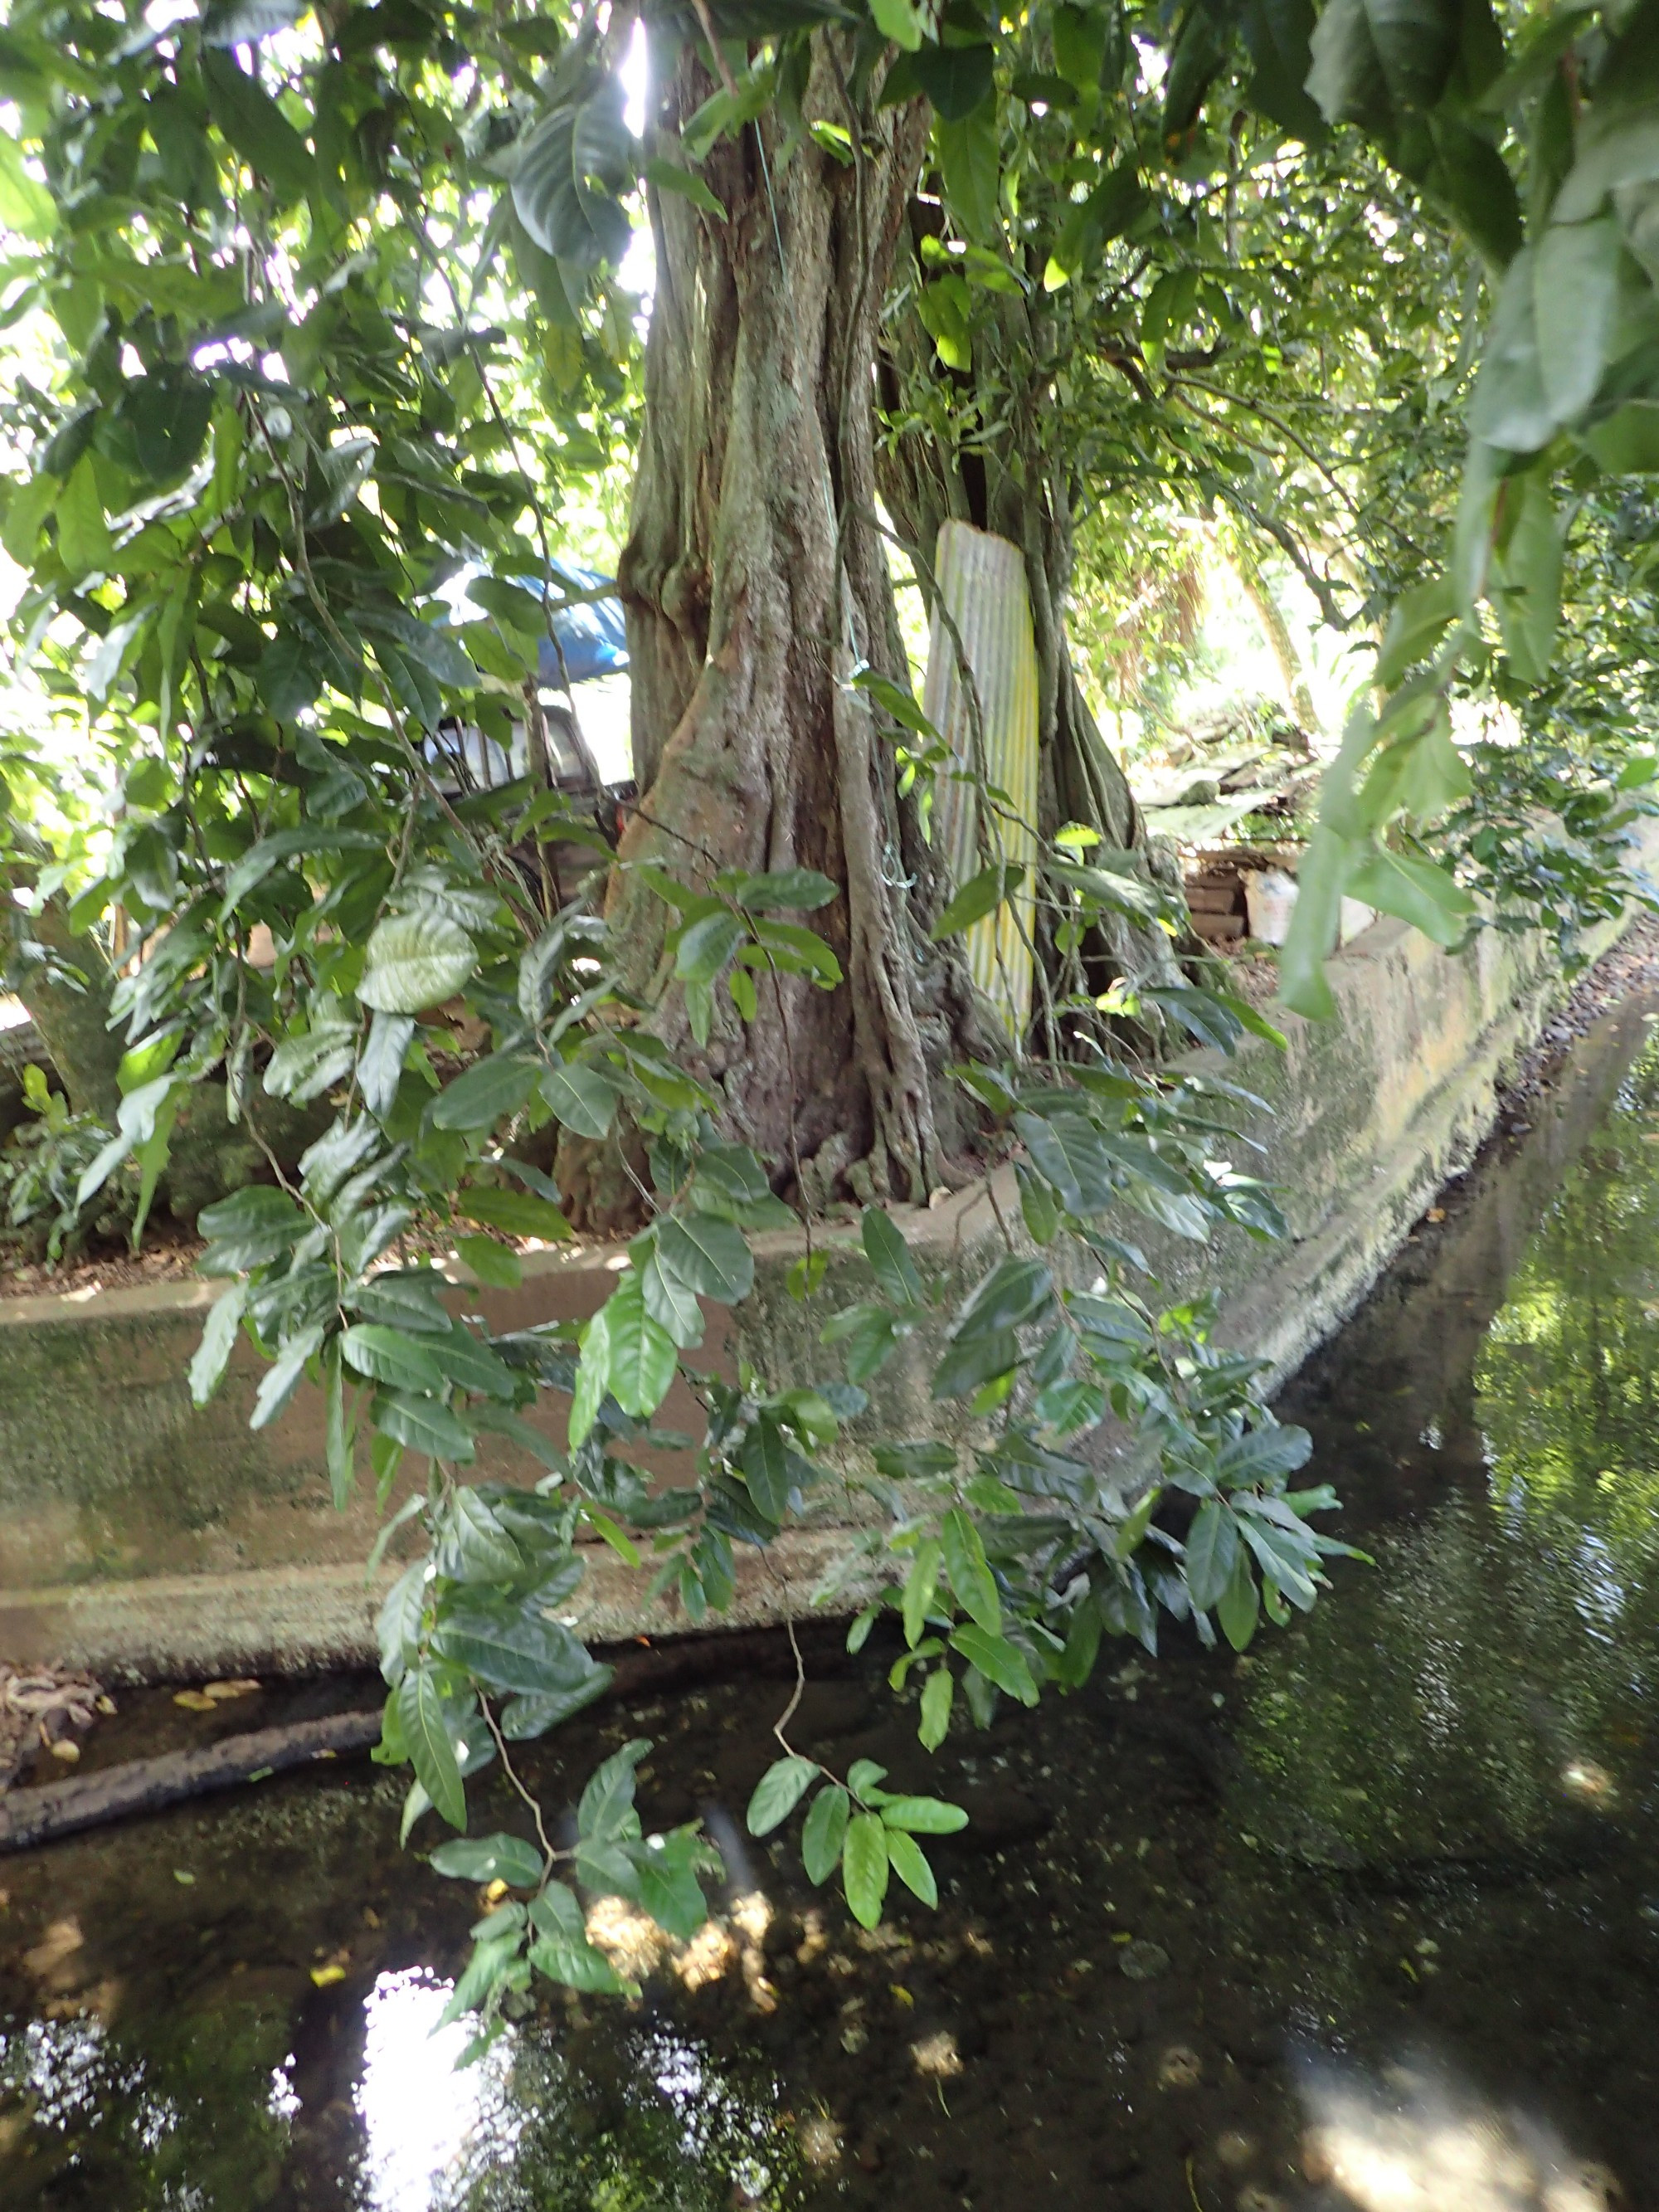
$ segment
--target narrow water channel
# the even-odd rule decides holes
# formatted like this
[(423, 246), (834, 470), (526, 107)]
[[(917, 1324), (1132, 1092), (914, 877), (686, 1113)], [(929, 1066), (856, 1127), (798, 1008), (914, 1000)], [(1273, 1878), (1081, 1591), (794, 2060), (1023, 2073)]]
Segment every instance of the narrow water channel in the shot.
[[(552, 1995), (474, 2068), (455, 2070), (463, 2028), (434, 2031), (477, 1904), (396, 1850), (397, 1781), (352, 1761), (0, 1863), (0, 2205), (7, 2212), (240, 2212), (248, 2206), (379, 2212), (723, 2212), (726, 2207), (1074, 2208), (1130, 2212), (1659, 2212), (1659, 1032), (1632, 1006), (1595, 1031), (1517, 1133), (1449, 1197), (1352, 1323), (1286, 1393), (1375, 1567), (1342, 1566), (1316, 1614), (1231, 1662), (1188, 1651), (1108, 1653), (1091, 1691), (921, 1754), (876, 1669), (833, 1664), (809, 1692), (804, 1733), (842, 1764), (861, 1755), (970, 1805), (972, 1826), (935, 1852), (945, 1893), (936, 1914), (900, 1895), (872, 1936), (804, 1881), (794, 1848), (746, 1844), (738, 1828), (782, 1693), (763, 1674), (574, 1725), (557, 1746), (573, 1778), (629, 1735), (655, 1739), (641, 1796), (653, 1820), (706, 1813), (732, 1872), (720, 1927), (671, 1960), (618, 1923), (650, 1978), (638, 2007)], [(179, 1717), (161, 1692), (122, 1716), (125, 1749)], [(568, 1779), (550, 1753), (537, 1779), (556, 1804)], [(310, 1692), (256, 1700), (263, 1719)]]

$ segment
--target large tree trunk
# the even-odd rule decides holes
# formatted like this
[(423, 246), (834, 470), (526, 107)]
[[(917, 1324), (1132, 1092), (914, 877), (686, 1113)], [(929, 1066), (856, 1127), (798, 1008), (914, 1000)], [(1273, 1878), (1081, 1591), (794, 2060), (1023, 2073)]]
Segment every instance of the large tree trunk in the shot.
[[(876, 328), (896, 240), (919, 165), (925, 125), (914, 108), (856, 119), (845, 102), (842, 56), (824, 33), (816, 41), (805, 112), (847, 121), (861, 151), (846, 167), (805, 138), (779, 167), (772, 117), (719, 143), (701, 172), (726, 209), (723, 222), (672, 193), (651, 197), (658, 278), (646, 363), (645, 434), (620, 581), (629, 615), (635, 760), (643, 797), (624, 834), (607, 899), (613, 944), (628, 983), (659, 1005), (653, 1024), (676, 1052), (722, 1091), (730, 1122), (809, 1198), (830, 1196), (846, 1170), (853, 1189), (923, 1200), (945, 1169), (929, 1064), (942, 1064), (951, 1014), (945, 982), (926, 977), (907, 898), (891, 757), (850, 677), (860, 661), (902, 682), (907, 674), (875, 509), (872, 375)], [(828, 994), (796, 977), (763, 977), (757, 1019), (741, 1025), (721, 992), (707, 1047), (696, 1045), (664, 955), (672, 914), (629, 864), (643, 861), (698, 884), (720, 869), (815, 868), (836, 882), (842, 896), (811, 919), (837, 952), (847, 981)], [(627, 1197), (604, 1158), (567, 1147), (562, 1166), (573, 1205), (592, 1224), (622, 1216)], [(664, 133), (672, 132), (714, 88), (689, 49), (666, 94)]]

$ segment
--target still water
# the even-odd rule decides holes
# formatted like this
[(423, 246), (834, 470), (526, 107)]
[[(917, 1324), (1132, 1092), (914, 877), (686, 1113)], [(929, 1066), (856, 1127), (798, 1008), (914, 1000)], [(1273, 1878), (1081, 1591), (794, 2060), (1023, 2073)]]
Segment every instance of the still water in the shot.
[[(1659, 1637), (1659, 1040), (1634, 1007), (1596, 1032), (1531, 1119), (1426, 1224), (1357, 1317), (1287, 1393), (1376, 1567), (1342, 1566), (1316, 1614), (1237, 1660), (1109, 1652), (1089, 1692), (921, 1755), (876, 1671), (852, 1672), (829, 1641), (798, 1732), (842, 1765), (860, 1755), (970, 1805), (970, 1830), (935, 1850), (944, 1895), (937, 1914), (900, 1897), (872, 1936), (805, 1883), (793, 1848), (746, 1844), (737, 1827), (785, 1692), (763, 1660), (735, 1680), (574, 1725), (536, 1777), (554, 1803), (617, 1741), (655, 1738), (641, 1795), (648, 1820), (707, 1815), (731, 1871), (719, 1926), (672, 1959), (622, 1920), (609, 1931), (651, 1978), (637, 2008), (552, 1995), (476, 2067), (455, 2071), (463, 2029), (434, 2030), (476, 1904), (395, 1849), (397, 1783), (350, 1761), (0, 1865), (0, 2205), (7, 2212), (239, 2212), (250, 2206), (367, 2212), (713, 2212), (726, 2207), (1095, 2208), (1109, 2212), (1659, 2212), (1659, 1742), (1654, 1696)], [(162, 1693), (128, 1702), (110, 1757), (181, 1721)], [(280, 1717), (315, 1692), (251, 1699), (235, 1723)]]

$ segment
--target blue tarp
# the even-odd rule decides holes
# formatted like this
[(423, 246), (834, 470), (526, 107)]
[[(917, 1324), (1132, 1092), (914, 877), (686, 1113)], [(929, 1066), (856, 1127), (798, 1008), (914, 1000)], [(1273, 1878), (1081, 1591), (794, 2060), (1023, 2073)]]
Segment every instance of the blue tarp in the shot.
[[(607, 597), (558, 610), (552, 618), (560, 652), (550, 639), (541, 645), (539, 675), (544, 684), (560, 688), (567, 678), (573, 684), (627, 670), (629, 663), (624, 617), (620, 598)], [(543, 589), (554, 601), (571, 592), (592, 590), (613, 581), (601, 574), (572, 563), (563, 563), (555, 572), (545, 587), (529, 576), (518, 580), (532, 593)], [(561, 671), (560, 651), (566, 665)]]

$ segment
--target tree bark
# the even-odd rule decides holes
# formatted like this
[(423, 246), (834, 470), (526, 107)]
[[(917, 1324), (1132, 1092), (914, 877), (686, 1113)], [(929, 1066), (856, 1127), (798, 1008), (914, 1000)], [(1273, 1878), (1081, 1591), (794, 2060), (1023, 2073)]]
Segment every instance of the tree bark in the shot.
[[(845, 167), (806, 137), (780, 164), (774, 116), (718, 144), (701, 172), (726, 210), (722, 222), (677, 194), (651, 194), (658, 282), (646, 359), (645, 433), (619, 580), (629, 618), (635, 766), (642, 796), (623, 836), (606, 906), (623, 981), (659, 1006), (653, 1024), (672, 1048), (723, 1094), (730, 1125), (805, 1191), (828, 1196), (846, 1169), (866, 1193), (923, 1200), (943, 1176), (943, 1159), (924, 1030), (936, 1016), (907, 902), (893, 773), (853, 672), (862, 662), (902, 683), (908, 678), (875, 507), (872, 373), (878, 317), (926, 129), (919, 108), (854, 115), (840, 45), (826, 32), (815, 40), (804, 111), (846, 122), (859, 152)], [(795, 976), (762, 975), (757, 1019), (742, 1026), (720, 993), (708, 1044), (697, 1045), (665, 955), (672, 913), (635, 871), (644, 861), (700, 886), (719, 871), (813, 867), (836, 883), (841, 897), (810, 919), (835, 950), (847, 980), (829, 994)], [(594, 1226), (626, 1218), (628, 1195), (604, 1157), (566, 1146), (561, 1171), (577, 1214)], [(688, 47), (667, 91), (664, 129), (671, 136), (714, 88)]]

